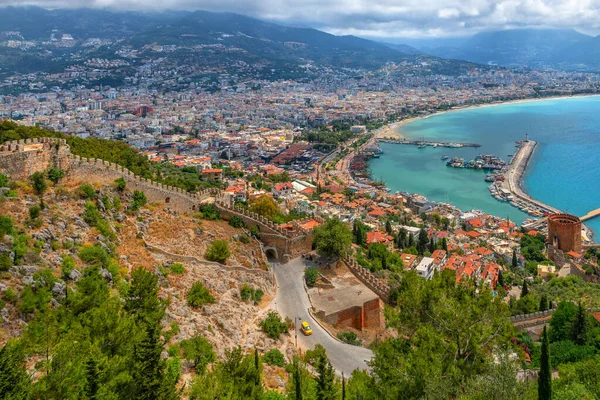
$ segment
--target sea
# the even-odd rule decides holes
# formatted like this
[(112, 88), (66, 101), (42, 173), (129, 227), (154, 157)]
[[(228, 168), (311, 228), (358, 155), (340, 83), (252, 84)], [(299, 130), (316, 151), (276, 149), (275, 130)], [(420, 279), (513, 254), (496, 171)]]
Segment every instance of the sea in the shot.
[[(443, 155), (473, 159), (479, 154), (492, 154), (507, 160), (516, 152), (515, 141), (525, 139), (526, 134), (538, 144), (523, 180), (523, 190), (534, 198), (571, 214), (582, 216), (591, 210), (600, 208), (600, 96), (590, 96), (517, 102), (459, 110), (433, 115), (412, 121), (398, 127), (400, 133), (412, 140), (433, 140), (480, 143), (480, 148), (420, 148), (410, 145), (381, 143), (382, 154), (380, 158), (370, 160), (369, 167), (373, 178), (383, 180), (392, 192), (399, 191), (422, 194), (431, 200), (451, 203), (463, 210), (479, 210), (520, 223), (530, 216), (507, 203), (498, 201), (489, 194), (485, 171), (449, 168), (441, 158)], [(594, 232), (594, 238), (598, 241), (600, 233), (600, 217), (585, 222)]]

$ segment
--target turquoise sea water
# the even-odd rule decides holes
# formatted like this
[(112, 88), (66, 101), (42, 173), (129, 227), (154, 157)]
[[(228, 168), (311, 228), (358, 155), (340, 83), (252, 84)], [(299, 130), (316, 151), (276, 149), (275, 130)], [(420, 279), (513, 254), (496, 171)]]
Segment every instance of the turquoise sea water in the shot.
[[(519, 223), (529, 217), (516, 208), (496, 200), (489, 194), (484, 172), (446, 167), (445, 162), (440, 160), (442, 155), (457, 156), (472, 159), (478, 154), (493, 154), (508, 160), (508, 155), (515, 153), (515, 141), (524, 138), (526, 132), (538, 145), (523, 182), (523, 189), (533, 197), (557, 208), (579, 216), (600, 207), (600, 96), (545, 100), (501, 105), (462, 110), (435, 115), (400, 126), (401, 131), (407, 138), (416, 139), (473, 142), (481, 143), (482, 147), (457, 149), (428, 147), (423, 149), (412, 146), (396, 144), (380, 144), (384, 154), (378, 159), (371, 160), (370, 167), (373, 178), (383, 179), (392, 191), (403, 191), (421, 194), (434, 201), (448, 201), (464, 210), (478, 209), (494, 215), (507, 216)], [(600, 232), (600, 217), (585, 223), (596, 232), (596, 240)]]

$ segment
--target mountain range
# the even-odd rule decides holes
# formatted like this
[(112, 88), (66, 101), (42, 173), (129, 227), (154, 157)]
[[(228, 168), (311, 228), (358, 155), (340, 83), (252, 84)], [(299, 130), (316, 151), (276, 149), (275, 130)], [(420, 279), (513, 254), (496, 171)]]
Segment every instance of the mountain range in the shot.
[[(390, 45), (353, 36), (337, 36), (314, 29), (286, 26), (232, 13), (218, 13), (203, 11), (172, 11), (156, 13), (132, 12), (116, 12), (92, 9), (60, 9), (50, 10), (33, 6), (0, 8), (3, 18), (0, 36), (0, 59), (12, 60), (10, 66), (4, 65), (5, 69), (16, 70), (22, 65), (20, 57), (28, 60), (26, 66), (44, 64), (37, 59), (47, 57), (48, 51), (52, 53), (53, 59), (77, 58), (81, 59), (90, 57), (115, 58), (115, 47), (128, 45), (135, 49), (145, 49), (149, 46), (173, 45), (182, 50), (160, 55), (180, 61), (208, 63), (212, 66), (241, 62), (283, 70), (296, 71), (303, 65), (335, 68), (376, 70), (390, 63), (408, 65), (404, 72), (423, 74), (441, 73), (450, 75), (463, 73), (478, 66), (472, 63), (456, 60), (447, 60), (424, 54), (409, 46)], [(36, 41), (36, 47), (20, 53), (16, 50), (1, 47), (2, 40), (17, 39), (25, 41)], [(92, 38), (112, 40), (112, 44), (96, 47), (82, 47), (83, 43)], [(67, 49), (62, 49), (55, 44), (64, 34), (70, 35), (76, 41)], [(219, 46), (226, 47), (227, 51), (219, 50)], [(205, 49), (201, 54), (198, 46)], [(205, 50), (211, 46), (213, 50)]]
[(435, 46), (435, 41), (428, 46), (421, 47), (420, 50), (426, 53), (448, 59), (461, 59), (483, 64), (495, 64), (505, 66), (516, 66), (538, 68), (552, 68), (570, 70), (600, 70), (600, 36), (594, 37), (580, 33), (572, 29), (513, 29), (500, 31), (484, 32), (475, 35), (458, 46)]

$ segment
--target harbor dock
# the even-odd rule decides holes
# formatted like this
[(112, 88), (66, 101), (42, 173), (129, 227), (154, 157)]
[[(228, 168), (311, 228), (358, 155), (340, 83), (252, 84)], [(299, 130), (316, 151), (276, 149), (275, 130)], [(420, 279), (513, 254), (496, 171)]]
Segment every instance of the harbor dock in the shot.
[[(552, 213), (560, 213), (561, 211), (531, 197), (524, 192), (521, 187), (522, 178), (525, 172), (537, 145), (537, 142), (530, 140), (526, 140), (521, 142), (517, 153), (511, 158), (509, 168), (504, 172), (504, 181), (498, 181), (492, 185), (496, 188), (495, 195), (500, 196), (503, 200), (508, 201), (513, 205), (534, 216), (543, 216)], [(494, 196), (494, 191), (490, 189)]]
[(481, 147), (481, 145), (477, 143), (450, 142), (429, 141), (421, 140), (416, 140), (400, 139), (396, 140), (390, 139), (375, 139), (380, 143), (404, 144), (409, 145), (417, 145), (420, 149), (428, 146), (433, 147), (461, 148), (466, 147)]

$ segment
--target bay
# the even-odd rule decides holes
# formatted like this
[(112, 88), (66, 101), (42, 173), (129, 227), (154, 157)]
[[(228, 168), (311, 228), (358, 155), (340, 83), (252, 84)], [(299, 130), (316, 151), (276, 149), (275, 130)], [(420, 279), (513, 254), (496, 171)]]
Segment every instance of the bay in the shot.
[[(428, 147), (420, 149), (415, 146), (382, 143), (381, 147), (384, 152), (379, 159), (372, 159), (369, 164), (373, 178), (384, 180), (391, 191), (402, 191), (421, 194), (435, 201), (447, 201), (466, 211), (476, 209), (521, 223), (528, 215), (506, 203), (497, 201), (488, 193), (488, 183), (484, 181), (486, 172), (448, 168), (441, 159), (442, 155), (462, 157), (469, 160), (480, 154), (493, 154), (506, 160), (516, 151), (515, 140), (524, 139), (527, 132), (530, 139), (537, 141), (538, 145), (523, 181), (523, 188), (531, 196), (545, 203), (580, 217), (593, 209), (600, 208), (600, 96), (590, 96), (521, 102), (473, 108), (438, 114), (406, 123), (398, 128), (405, 137), (415, 140), (420, 139), (480, 143), (481, 148), (436, 148)], [(596, 232), (600, 232), (600, 217), (585, 223)]]

